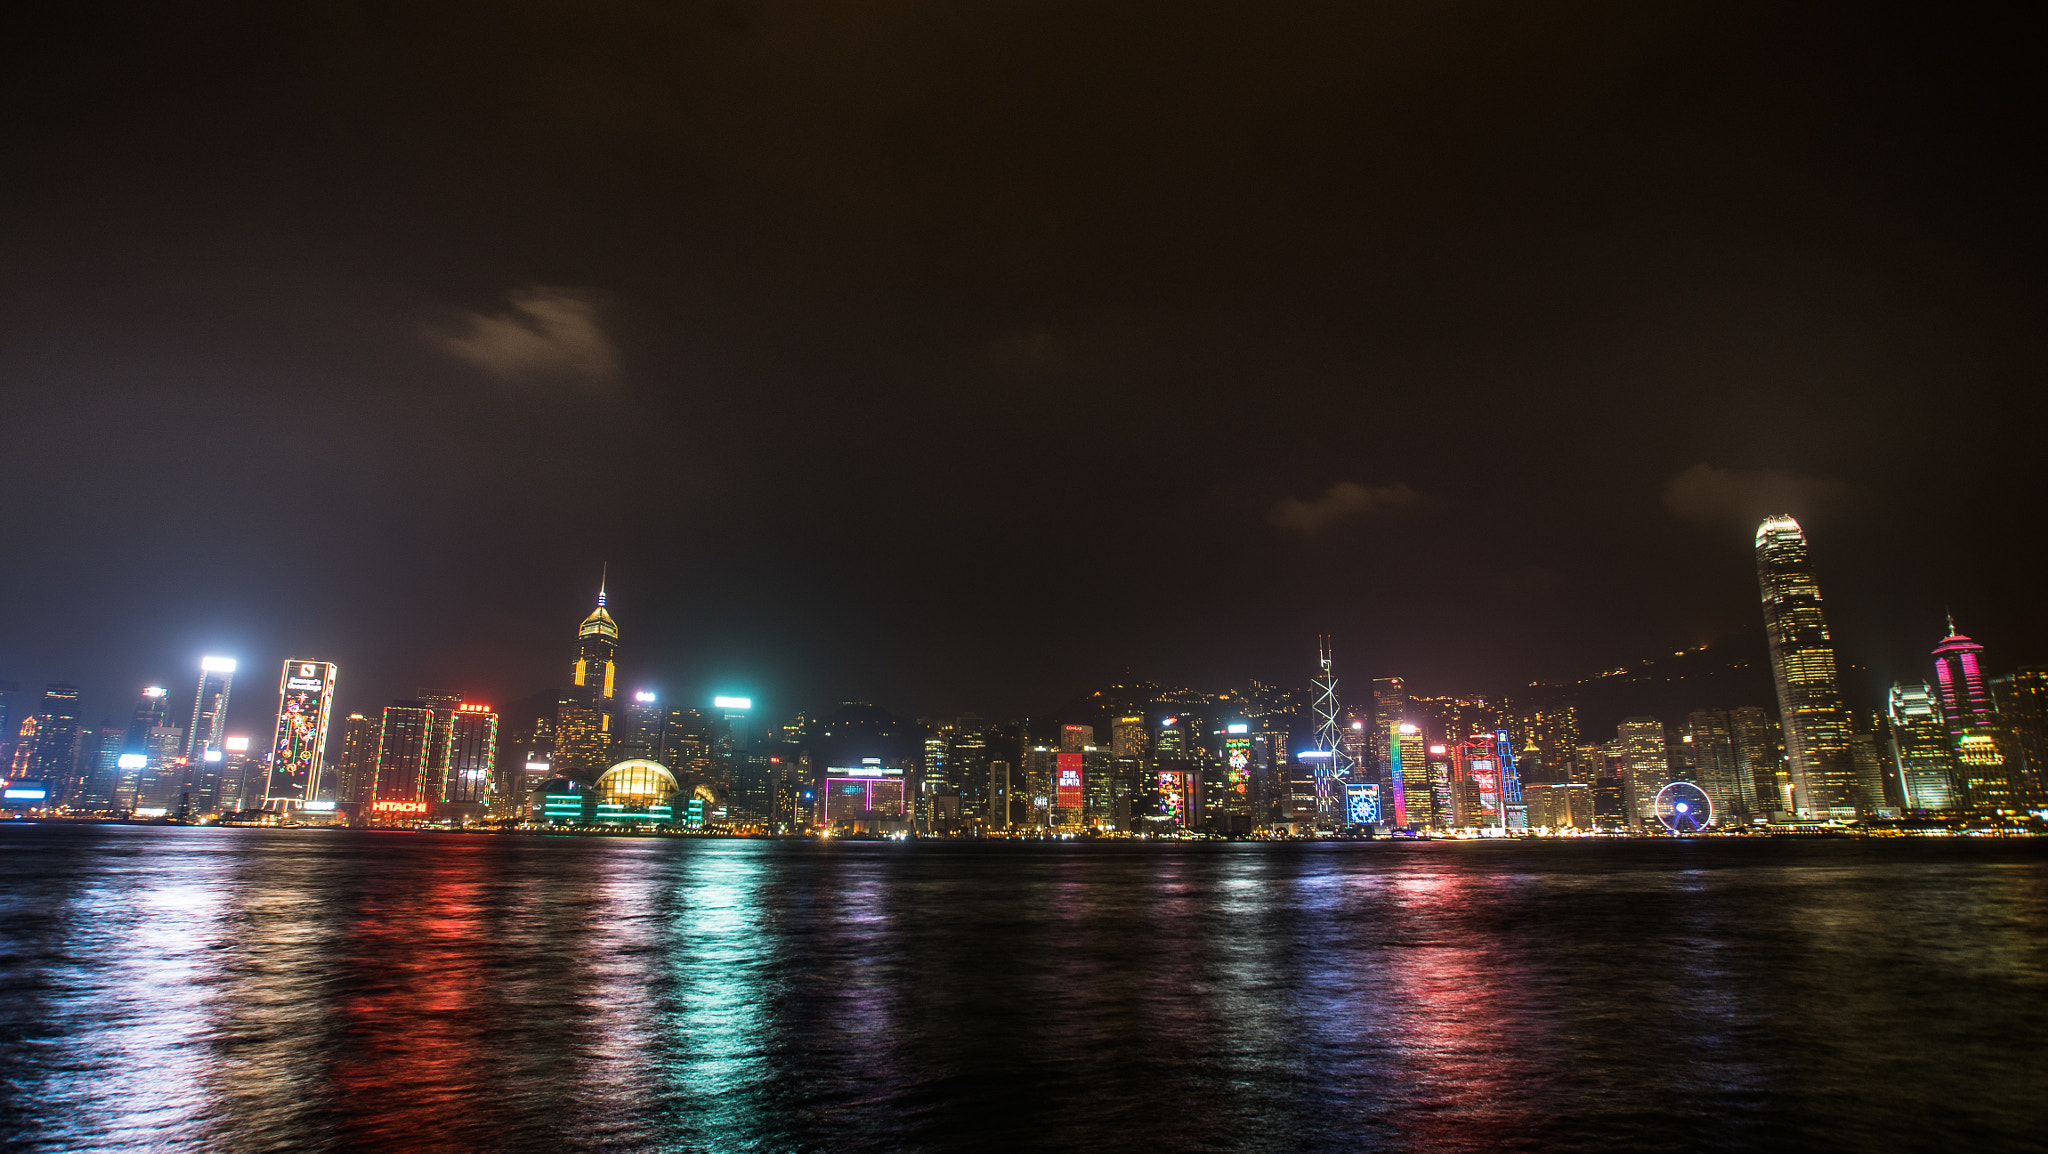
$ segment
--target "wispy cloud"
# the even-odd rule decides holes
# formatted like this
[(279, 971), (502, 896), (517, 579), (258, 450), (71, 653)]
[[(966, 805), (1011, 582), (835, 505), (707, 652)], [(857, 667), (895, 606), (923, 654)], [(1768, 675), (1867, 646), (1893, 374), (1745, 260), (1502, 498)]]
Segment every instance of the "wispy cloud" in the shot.
[(1702, 462), (1675, 476), (1665, 487), (1663, 501), (1666, 510), (1681, 518), (1706, 523), (1732, 521), (1746, 523), (1774, 513), (1806, 514), (1850, 496), (1852, 487), (1839, 480), (1802, 475), (1775, 469), (1738, 470), (1720, 469)]
[(509, 291), (510, 311), (493, 314), (466, 312), (449, 328), (429, 328), (426, 335), (439, 347), (501, 380), (526, 382), (561, 381), (592, 385), (607, 382), (617, 373), (617, 357), (611, 341), (601, 327), (598, 296), (585, 290), (535, 286)]
[(1351, 482), (1339, 482), (1314, 499), (1283, 498), (1267, 512), (1266, 521), (1275, 527), (1308, 535), (1318, 534), (1346, 521), (1378, 514), (1414, 505), (1420, 498), (1406, 483), (1383, 486), (1366, 486)]

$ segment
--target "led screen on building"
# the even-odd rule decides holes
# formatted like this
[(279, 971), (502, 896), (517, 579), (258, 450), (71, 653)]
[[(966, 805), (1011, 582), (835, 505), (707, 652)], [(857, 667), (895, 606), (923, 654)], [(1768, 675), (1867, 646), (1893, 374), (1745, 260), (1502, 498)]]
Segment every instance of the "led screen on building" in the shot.
[(1058, 753), (1056, 757), (1056, 807), (1080, 809), (1084, 805), (1083, 776), (1084, 756), (1080, 753)]
[(1478, 798), (1478, 816), (1490, 821), (1499, 817), (1501, 801), (1499, 786), (1499, 773), (1493, 760), (1472, 760), (1467, 763), (1467, 778)]
[(1354, 783), (1346, 783), (1346, 824), (1358, 826), (1379, 824), (1381, 820), (1380, 787), (1377, 783)]
[(1181, 774), (1176, 771), (1161, 771), (1158, 776), (1158, 785), (1161, 802), (1162, 815), (1177, 821), (1183, 820), (1185, 816), (1183, 804)]
[(312, 799), (318, 785), (337, 669), (334, 663), (288, 659), (283, 666), (280, 683), (280, 700), (265, 806), (278, 809), (277, 803), (294, 803)]
[(1248, 795), (1251, 776), (1251, 737), (1247, 734), (1230, 734), (1224, 741), (1227, 793), (1241, 797)]

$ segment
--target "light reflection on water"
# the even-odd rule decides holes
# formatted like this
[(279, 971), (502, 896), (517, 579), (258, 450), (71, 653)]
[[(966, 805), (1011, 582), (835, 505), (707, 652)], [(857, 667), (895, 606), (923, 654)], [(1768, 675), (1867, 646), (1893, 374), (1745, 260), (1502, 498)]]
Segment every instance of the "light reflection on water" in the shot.
[(760, 1149), (961, 1148), (1461, 1149), (1642, 1146), (1740, 1148), (1760, 1145), (2029, 1147), (2048, 1080), (2048, 866), (2034, 845), (1812, 843), (1536, 845), (832, 845), (236, 830), (0, 826), (2, 1137), (18, 1149), (443, 1147)]

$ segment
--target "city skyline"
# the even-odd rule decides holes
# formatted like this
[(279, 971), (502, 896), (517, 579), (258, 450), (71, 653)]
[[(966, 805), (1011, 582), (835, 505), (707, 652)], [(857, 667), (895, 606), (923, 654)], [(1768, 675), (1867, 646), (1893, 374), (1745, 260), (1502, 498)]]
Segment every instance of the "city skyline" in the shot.
[[(1318, 636), (1314, 676), (1200, 691), (1142, 682), (1109, 684), (1037, 718), (899, 716), (863, 700), (771, 713), (754, 694), (713, 693), (708, 704), (621, 686), (621, 625), (609, 610), (608, 565), (557, 685), (497, 706), (444, 686), (349, 712), (336, 734), (337, 665), (299, 656), (284, 660), (268, 749), (229, 733), (225, 715), (238, 659), (202, 656), (187, 727), (178, 729), (164, 688), (143, 687), (131, 721), (89, 727), (76, 685), (49, 684), (38, 703), (0, 681), (0, 741), (13, 785), (82, 812), (330, 814), (352, 821), (490, 822), (636, 820), (769, 831), (894, 828), (922, 833), (1027, 828), (1144, 832), (1160, 821), (1222, 835), (1360, 829), (1736, 828), (1765, 820), (1843, 822), (1933, 813), (2020, 814), (2048, 800), (2048, 666), (2022, 665), (1995, 677), (1982, 645), (1948, 625), (1931, 654), (1933, 681), (1895, 681), (1875, 707), (1844, 695), (1809, 539), (1797, 520), (1779, 513), (1760, 520), (1754, 535), (1757, 585), (1777, 713), (1745, 700), (1738, 682), (1711, 682), (1703, 668), (1659, 678), (1652, 661), (1569, 684), (1530, 683), (1507, 693), (1415, 693), (1402, 675), (1377, 676), (1344, 698), (1329, 635)], [(1644, 712), (1646, 687), (1691, 680), (1672, 722)], [(1604, 709), (1631, 709), (1604, 744)], [(1586, 691), (1610, 680), (1619, 697)]]

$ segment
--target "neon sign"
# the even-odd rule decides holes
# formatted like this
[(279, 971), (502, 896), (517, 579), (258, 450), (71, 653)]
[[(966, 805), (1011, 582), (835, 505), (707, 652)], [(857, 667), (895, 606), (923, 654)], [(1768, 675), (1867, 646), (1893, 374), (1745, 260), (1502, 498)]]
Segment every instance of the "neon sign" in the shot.
[(428, 811), (428, 803), (419, 801), (386, 800), (372, 802), (370, 809), (375, 813), (390, 814), (423, 815)]

